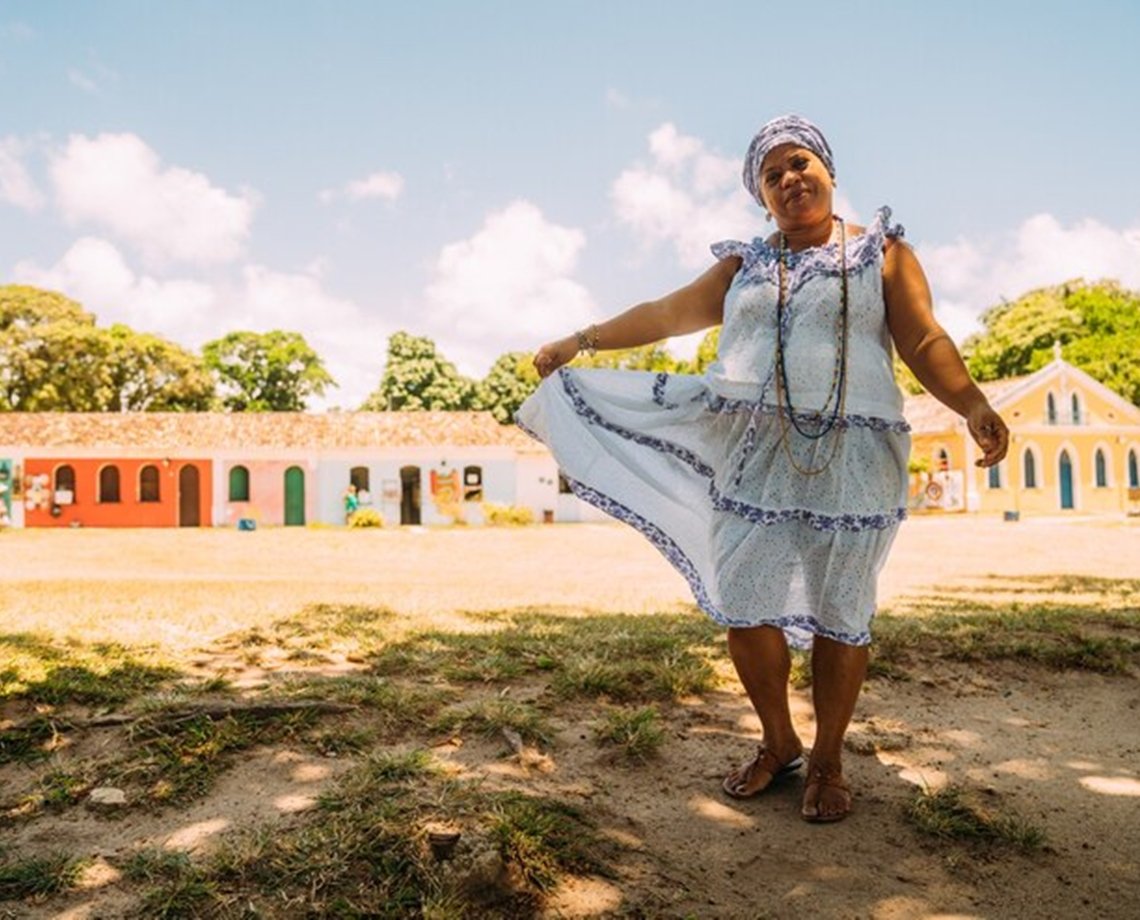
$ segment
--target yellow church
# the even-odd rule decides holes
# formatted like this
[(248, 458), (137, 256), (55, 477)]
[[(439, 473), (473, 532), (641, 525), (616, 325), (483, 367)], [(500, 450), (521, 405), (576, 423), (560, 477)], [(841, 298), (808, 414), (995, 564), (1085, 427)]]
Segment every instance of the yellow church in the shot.
[(993, 512), (1015, 518), (1025, 514), (1140, 514), (1140, 408), (1062, 359), (1059, 344), (1054, 346), (1054, 361), (1030, 375), (979, 384), (991, 403), (1010, 427), (1011, 439), (1008, 456), (996, 466), (985, 470), (974, 465), (980, 454), (962, 419), (927, 394), (906, 399), (905, 415), (912, 428), (911, 486), (910, 505), (913, 510)]

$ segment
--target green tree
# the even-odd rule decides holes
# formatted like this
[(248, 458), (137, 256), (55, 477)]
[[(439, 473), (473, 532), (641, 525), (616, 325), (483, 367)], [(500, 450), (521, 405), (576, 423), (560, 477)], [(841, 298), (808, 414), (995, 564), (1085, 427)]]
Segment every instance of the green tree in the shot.
[(125, 325), (115, 324), (105, 333), (110, 345), (109, 370), (113, 395), (106, 408), (112, 411), (206, 411), (212, 408), (215, 396), (214, 382), (201, 357), (171, 342), (153, 334), (136, 332)]
[(304, 411), (309, 397), (322, 395), (329, 386), (335, 386), (335, 382), (316, 353), (299, 333), (274, 330), (264, 333), (245, 331), (234, 332), (205, 344), (202, 351), (206, 366), (214, 375), (223, 408), (229, 411)]
[(0, 286), (0, 411), (69, 411), (198, 410), (209, 407), (214, 389), (197, 356), (157, 336), (137, 333), (122, 324), (104, 330), (95, 326), (95, 317), (64, 295), (27, 286)]
[(1062, 343), (1066, 360), (1140, 406), (1140, 295), (1109, 279), (1093, 283), (1077, 280), (1058, 286), (1031, 291), (1016, 300), (995, 306), (981, 316), (985, 330), (964, 342), (963, 351), (972, 374), (981, 381), (1031, 373), (1052, 360), (1054, 341)]
[(636, 348), (600, 351), (594, 357), (581, 352), (575, 360), (578, 365), (583, 367), (651, 371), (658, 372), (662, 371), (677, 372), (681, 366), (678, 362), (662, 343), (658, 342)]
[(399, 330), (389, 338), (386, 364), (378, 387), (367, 398), (360, 408), (365, 411), (429, 410), (434, 411), (465, 410), (479, 407), (475, 383), (458, 372), (454, 365), (438, 352), (435, 344), (430, 338), (415, 336)]
[(700, 342), (695, 356), (692, 361), (679, 360), (677, 370), (682, 373), (703, 374), (710, 364), (715, 362), (718, 356), (719, 340), (721, 326), (716, 326), (707, 331)]
[(905, 395), (919, 395), (925, 393), (925, 389), (914, 374), (896, 352), (893, 357), (893, 364), (895, 379)]
[(532, 363), (533, 354), (522, 352), (508, 352), (499, 357), (476, 388), (476, 400), (478, 408), (488, 410), (501, 423), (511, 423), (519, 406), (538, 388), (540, 378)]

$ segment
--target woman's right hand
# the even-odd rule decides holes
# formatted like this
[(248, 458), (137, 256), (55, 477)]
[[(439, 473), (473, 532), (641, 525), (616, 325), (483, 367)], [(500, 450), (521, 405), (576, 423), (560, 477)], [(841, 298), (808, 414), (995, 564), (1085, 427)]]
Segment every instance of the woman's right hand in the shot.
[(562, 366), (572, 360), (579, 351), (576, 336), (569, 336), (562, 339), (542, 345), (536, 353), (533, 360), (534, 365), (541, 378), (545, 378)]

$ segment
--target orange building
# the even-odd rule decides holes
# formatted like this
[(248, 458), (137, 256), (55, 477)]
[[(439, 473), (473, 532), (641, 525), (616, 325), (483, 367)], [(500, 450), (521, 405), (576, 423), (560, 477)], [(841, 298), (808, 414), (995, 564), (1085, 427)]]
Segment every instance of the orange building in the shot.
[(1010, 514), (1103, 513), (1140, 514), (1140, 409), (1061, 358), (1057, 347), (1054, 361), (1033, 374), (980, 385), (1011, 430), (1011, 445), (1005, 461), (985, 471), (974, 465), (980, 453), (966, 430), (964, 421), (929, 395), (908, 398), (904, 412), (912, 427), (912, 476), (911, 507), (917, 510), (976, 511)]
[(108, 527), (146, 527), (203, 526), (210, 525), (211, 463), (200, 459), (110, 457), (29, 458), (25, 465), (24, 525), (35, 527), (68, 526), (81, 523), (85, 526)]

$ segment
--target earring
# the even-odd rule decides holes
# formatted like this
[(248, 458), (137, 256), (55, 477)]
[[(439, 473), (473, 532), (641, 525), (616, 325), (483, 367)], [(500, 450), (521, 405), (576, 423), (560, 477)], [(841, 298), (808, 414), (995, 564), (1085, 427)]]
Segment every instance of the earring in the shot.
[(764, 213), (766, 214), (766, 218), (765, 218), (767, 222), (771, 222), (772, 220), (772, 214), (769, 210)]

